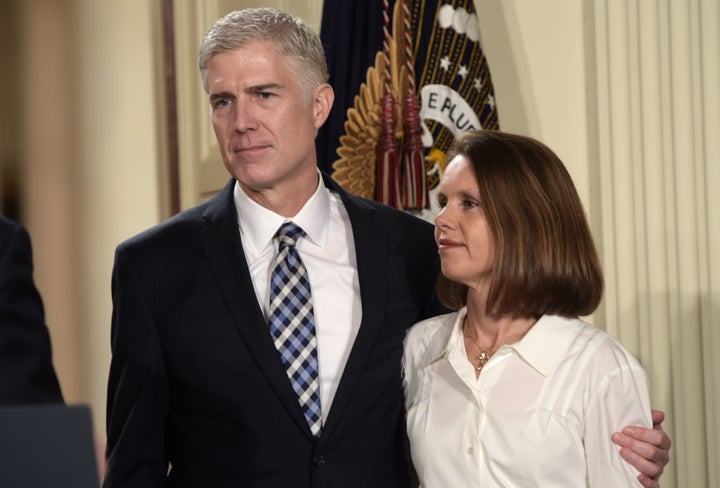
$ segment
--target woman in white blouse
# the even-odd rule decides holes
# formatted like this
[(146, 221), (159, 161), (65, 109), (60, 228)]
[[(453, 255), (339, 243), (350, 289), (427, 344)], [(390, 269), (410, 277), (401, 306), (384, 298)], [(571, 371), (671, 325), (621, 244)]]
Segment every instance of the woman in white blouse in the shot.
[(449, 163), (440, 182), (435, 234), (443, 267), (437, 293), (443, 304), (456, 312), (427, 320), (411, 328), (406, 339), (404, 358), (408, 433), (413, 461), (423, 488), (494, 487), (609, 487), (640, 486), (638, 471), (623, 461), (610, 435), (626, 425), (652, 426), (646, 375), (638, 361), (613, 338), (577, 318), (592, 313), (600, 302), (603, 285), (601, 267), (582, 205), (566, 168), (552, 151), (534, 139), (495, 131), (472, 131), (460, 135), (449, 155)]

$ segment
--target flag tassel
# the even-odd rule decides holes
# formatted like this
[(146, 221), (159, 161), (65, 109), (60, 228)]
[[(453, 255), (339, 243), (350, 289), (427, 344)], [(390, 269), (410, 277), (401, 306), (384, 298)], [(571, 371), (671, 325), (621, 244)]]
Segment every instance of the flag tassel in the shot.
[(403, 148), (402, 187), (402, 200), (404, 208), (410, 210), (421, 210), (429, 207), (429, 203), (424, 149), (421, 136), (422, 132), (419, 111), (419, 99), (414, 93), (408, 93), (404, 100), (403, 120), (404, 142)]
[(398, 160), (399, 146), (395, 134), (396, 121), (395, 110), (395, 101), (392, 93), (386, 93), (382, 100), (381, 128), (377, 148), (376, 200), (387, 205), (397, 208), (402, 208), (399, 187), (399, 164)]

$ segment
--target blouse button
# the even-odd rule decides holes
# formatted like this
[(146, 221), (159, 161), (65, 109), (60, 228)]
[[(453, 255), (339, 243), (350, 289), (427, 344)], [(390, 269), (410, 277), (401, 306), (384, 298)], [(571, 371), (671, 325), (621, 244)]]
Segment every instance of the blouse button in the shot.
[(468, 455), (469, 455), (473, 454), (473, 449), (472, 447), (468, 447), (466, 451)]

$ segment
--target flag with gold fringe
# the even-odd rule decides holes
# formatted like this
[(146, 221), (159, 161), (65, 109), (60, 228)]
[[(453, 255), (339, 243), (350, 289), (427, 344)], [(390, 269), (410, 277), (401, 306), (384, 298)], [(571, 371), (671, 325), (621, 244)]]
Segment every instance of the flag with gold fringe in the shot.
[(321, 36), (327, 49), (331, 83), (336, 91), (336, 104), (329, 120), (318, 136), (319, 165), (345, 188), (353, 193), (428, 217), (434, 215), (432, 192), (437, 185), (446, 163), (445, 156), (454, 136), (460, 132), (475, 128), (499, 129), (499, 125), (490, 70), (480, 42), (478, 17), (472, 0), (324, 0)]

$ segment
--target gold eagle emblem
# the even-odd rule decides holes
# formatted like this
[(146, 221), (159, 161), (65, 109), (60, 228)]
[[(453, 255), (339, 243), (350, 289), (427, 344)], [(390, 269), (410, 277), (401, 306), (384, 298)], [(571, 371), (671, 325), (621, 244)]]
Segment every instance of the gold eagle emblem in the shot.
[[(346, 114), (344, 129), (337, 152), (338, 157), (332, 165), (332, 177), (347, 190), (357, 195), (408, 210), (433, 212), (427, 194), (438, 184), (446, 163), (446, 153), (456, 133), (475, 128), (499, 129), (498, 120), (490, 71), (480, 45), (477, 15), (472, 0), (459, 0), (430, 3), (397, 0), (389, 23), (386, 1), (383, 50), (376, 53), (374, 65), (367, 68), (366, 77)], [(420, 28), (425, 12), (434, 19), (431, 27)], [(425, 38), (413, 38), (412, 32), (421, 32)], [(414, 56), (422, 61), (416, 65)], [(416, 68), (418, 90), (416, 94)]]
[[(345, 189), (359, 196), (370, 199), (375, 198), (377, 148), (381, 130), (382, 102), (384, 94), (384, 84), (383, 73), (386, 66), (387, 55), (382, 51), (378, 51), (375, 57), (375, 65), (368, 68), (365, 82), (361, 84), (359, 92), (354, 99), (354, 106), (347, 110), (347, 117), (344, 124), (345, 134), (340, 137), (340, 145), (337, 151), (339, 158), (333, 164), (333, 178)], [(403, 94), (407, 93), (409, 83), (404, 47), (397, 42), (393, 35), (387, 38), (389, 50), (390, 82), (392, 94), (396, 100), (400, 100)], [(396, 2), (393, 15), (393, 32), (402, 32), (402, 17), (399, 12), (401, 2)], [(403, 120), (403, 103), (395, 103), (396, 120)], [(395, 137), (401, 141), (403, 137), (403, 124), (396, 124)]]

